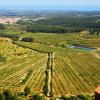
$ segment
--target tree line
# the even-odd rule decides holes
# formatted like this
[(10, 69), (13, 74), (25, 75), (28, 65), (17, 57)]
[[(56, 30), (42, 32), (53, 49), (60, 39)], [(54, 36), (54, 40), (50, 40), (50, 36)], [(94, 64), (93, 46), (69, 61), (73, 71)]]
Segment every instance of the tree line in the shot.
[(63, 14), (63, 16), (51, 18), (50, 19), (46, 19), (40, 20), (36, 22), (32, 21), (33, 20), (27, 21), (19, 21), (16, 23), (22, 26), (20, 27), (24, 26), (24, 28), (22, 28), (28, 32), (37, 32), (52, 33), (67, 33), (80, 32), (86, 30), (90, 31), (90, 34), (92, 34), (96, 32), (98, 32), (99, 34), (100, 30), (100, 16), (80, 16), (82, 17), (74, 16), (64, 16)]

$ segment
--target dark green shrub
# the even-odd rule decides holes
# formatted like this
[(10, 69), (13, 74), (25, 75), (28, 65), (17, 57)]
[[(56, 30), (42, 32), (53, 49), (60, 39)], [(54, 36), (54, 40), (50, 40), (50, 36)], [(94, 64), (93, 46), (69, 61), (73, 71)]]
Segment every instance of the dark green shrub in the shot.
[(76, 96), (82, 100), (88, 100), (88, 96), (83, 94), (80, 94)]
[(12, 93), (10, 93), (12, 92), (8, 90), (4, 90), (3, 92), (3, 96), (4, 95), (6, 99), (4, 100), (14, 100), (14, 97)]
[(30, 94), (30, 88), (28, 87), (27, 86), (24, 90), (25, 97), (26, 96)]
[(37, 94), (33, 94), (30, 98), (30, 100), (45, 100), (44, 96), (41, 96)]

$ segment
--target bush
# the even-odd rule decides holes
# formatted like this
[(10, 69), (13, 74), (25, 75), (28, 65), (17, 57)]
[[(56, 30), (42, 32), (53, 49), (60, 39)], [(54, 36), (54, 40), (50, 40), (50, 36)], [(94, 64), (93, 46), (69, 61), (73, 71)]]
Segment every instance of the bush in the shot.
[(88, 100), (88, 96), (86, 95), (80, 94), (76, 96), (67, 96), (63, 95), (62, 94), (61, 99), (66, 100)]
[(80, 94), (76, 96), (82, 100), (88, 100), (88, 96), (81, 94)]
[(26, 96), (30, 94), (30, 88), (28, 87), (27, 86), (24, 90), (25, 97)]
[(48, 87), (46, 83), (43, 88), (44, 94), (47, 95), (48, 91)]
[(6, 99), (4, 100), (14, 100), (14, 96), (13, 95), (9, 90), (5, 90), (3, 93), (3, 95), (4, 95)]
[(2, 55), (0, 55), (0, 62), (6, 62), (6, 57), (5, 57)]
[(5, 29), (5, 25), (4, 24), (0, 24), (0, 28), (1, 30)]
[(45, 100), (44, 96), (41, 96), (37, 94), (33, 94), (31, 98), (29, 99), (32, 100)]
[(30, 42), (34, 42), (34, 39), (30, 37), (26, 37), (21, 39), (23, 40), (21, 41)]

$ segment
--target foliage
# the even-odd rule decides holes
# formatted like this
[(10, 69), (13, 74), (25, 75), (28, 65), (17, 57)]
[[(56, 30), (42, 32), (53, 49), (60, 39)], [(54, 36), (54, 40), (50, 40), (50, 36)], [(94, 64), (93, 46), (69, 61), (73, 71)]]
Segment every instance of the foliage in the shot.
[(67, 96), (63, 95), (62, 94), (61, 99), (66, 100), (88, 100), (90, 98), (86, 95), (80, 94), (79, 95), (69, 96), (71, 95)]
[(12, 93), (10, 93), (12, 92), (8, 90), (4, 90), (3, 92), (3, 96), (4, 95), (6, 99), (4, 100), (14, 100), (14, 97)]
[(34, 39), (30, 37), (25, 37), (24, 39), (23, 37), (21, 41), (30, 42), (34, 42)]
[(4, 24), (0, 24), (0, 30), (4, 30), (5, 29), (5, 25)]
[(30, 88), (29, 87), (25, 87), (24, 92), (25, 96), (26, 96), (30, 94)]
[(47, 100), (43, 97), (45, 96), (41, 96), (37, 94), (33, 94), (30, 99), (31, 100)]
[(0, 55), (0, 62), (5, 62), (6, 61), (6, 57), (5, 57), (2, 55)]

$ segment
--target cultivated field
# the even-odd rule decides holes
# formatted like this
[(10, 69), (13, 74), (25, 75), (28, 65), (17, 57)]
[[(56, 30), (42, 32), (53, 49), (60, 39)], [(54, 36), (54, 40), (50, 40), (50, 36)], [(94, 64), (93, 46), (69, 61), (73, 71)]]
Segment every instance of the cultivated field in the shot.
[[(47, 81), (50, 92), (52, 90), (54, 98), (55, 97), (59, 97), (62, 95), (67, 95), (88, 94), (94, 94), (94, 90), (100, 83), (100, 62), (99, 55), (100, 57), (100, 52), (99, 50), (93, 51), (88, 51), (72, 48), (68, 48), (67, 45), (75, 42), (80, 44), (99, 49), (100, 47), (100, 38), (89, 38), (85, 37), (85, 38), (78, 35), (73, 34), (69, 35), (54, 34), (50, 33), (48, 35), (45, 33), (37, 33), (32, 35), (32, 33), (27, 34), (29, 35), (19, 35), (23, 37), (31, 36), (34, 38), (34, 42), (32, 43), (29, 42), (15, 41), (12, 44), (12, 40), (8, 38), (0, 38), (0, 61), (1, 59), (0, 66), (0, 90), (9, 89), (12, 91), (17, 92), (23, 92), (24, 88), (29, 86), (32, 92), (40, 93), (44, 94), (44, 92), (43, 88), (46, 83), (47, 74), (49, 78)], [(53, 53), (53, 55), (49, 55), (49, 53)]]
[[(46, 52), (52, 52), (54, 53), (53, 64), (53, 78), (52, 76), (53, 84), (53, 93), (55, 97), (58, 97), (62, 95), (71, 95), (84, 94), (88, 94), (93, 95), (94, 93), (95, 88), (100, 84), (100, 78), (99, 80), (100, 72), (100, 60), (96, 55), (96, 54), (99, 55), (99, 50), (97, 54), (95, 51), (88, 51), (76, 49), (72, 49), (65, 47), (64, 48), (60, 46), (55, 46), (44, 44), (43, 42), (41, 43), (28, 43), (20, 41), (19, 42), (15, 42), (23, 46), (28, 47), (34, 50)], [(95, 39), (89, 39), (86, 43), (90, 45), (90, 47), (94, 47), (99, 48), (99, 37), (97, 40)], [(82, 42), (83, 40), (79, 40), (75, 39), (79, 42)], [(87, 41), (84, 39), (84, 43), (85, 42)], [(69, 37), (67, 36), (66, 36), (67, 38)], [(74, 35), (73, 37), (75, 38)], [(96, 41), (96, 43), (94, 42)], [(44, 40), (45, 42), (45, 39)]]
[(54, 62), (55, 65), (53, 71), (54, 69), (54, 73), (53, 84), (54, 92), (55, 96), (60, 96), (62, 94), (68, 95), (69, 94), (73, 95), (82, 93), (87, 94), (91, 94), (91, 93), (93, 94), (96, 87), (100, 82), (99, 75), (100, 77), (100, 71), (99, 73), (100, 67), (100, 60), (95, 58), (95, 57), (90, 54), (70, 54), (66, 55), (66, 57), (58, 58), (55, 59)]
[(9, 89), (15, 92), (23, 92), (23, 91), (26, 86), (31, 87), (31, 89), (32, 91), (40, 93), (43, 92), (42, 89), (44, 84), (45, 78), (45, 70), (47, 62), (47, 54), (44, 54), (38, 53), (34, 51), (27, 49), (25, 49), (16, 45), (11, 43), (10, 41), (10, 44), (7, 40), (6, 42), (2, 41), (4, 42), (0, 42), (0, 54), (2, 59), (5, 58), (5, 61), (2, 61), (0, 64), (0, 89), (1, 91), (7, 89)]

